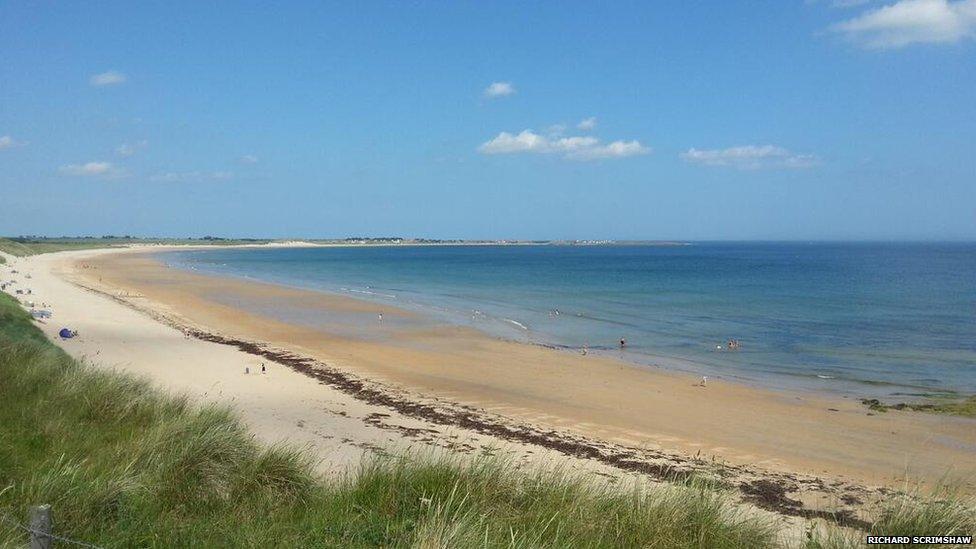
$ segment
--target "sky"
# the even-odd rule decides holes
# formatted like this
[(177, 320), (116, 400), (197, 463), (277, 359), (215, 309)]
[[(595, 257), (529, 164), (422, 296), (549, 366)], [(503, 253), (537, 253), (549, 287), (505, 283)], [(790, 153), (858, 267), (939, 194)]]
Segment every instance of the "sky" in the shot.
[(232, 2), (79, 3), (6, 1), (0, 4), (0, 235), (114, 235), (309, 238), (388, 235), (436, 238), (762, 240), (904, 239), (976, 240), (976, 0), (783, 0), (727, 2)]

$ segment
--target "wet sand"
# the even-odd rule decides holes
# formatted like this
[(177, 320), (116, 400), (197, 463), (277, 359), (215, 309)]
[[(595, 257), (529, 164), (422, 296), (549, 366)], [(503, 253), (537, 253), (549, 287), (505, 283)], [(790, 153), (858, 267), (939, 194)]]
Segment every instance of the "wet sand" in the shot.
[[(232, 340), (261, 342), (310, 357), (331, 368), (419, 397), (452, 402), (542, 430), (553, 429), (594, 440), (651, 451), (661, 451), (740, 466), (756, 467), (773, 472), (806, 474), (871, 485), (902, 487), (906, 479), (934, 483), (946, 475), (962, 478), (972, 490), (976, 463), (976, 420), (910, 412), (872, 413), (853, 399), (766, 390), (714, 379), (701, 388), (696, 377), (634, 366), (610, 357), (579, 354), (495, 339), (471, 328), (403, 322), (414, 314), (350, 298), (256, 282), (187, 272), (166, 267), (146, 253), (116, 252), (91, 255), (59, 266), (61, 276), (130, 302), (182, 326)], [(291, 324), (233, 306), (235, 302), (273, 302), (297, 310), (307, 309), (319, 318), (375, 317), (382, 311), (385, 321), (362, 325), (363, 337), (350, 336), (347, 330)]]

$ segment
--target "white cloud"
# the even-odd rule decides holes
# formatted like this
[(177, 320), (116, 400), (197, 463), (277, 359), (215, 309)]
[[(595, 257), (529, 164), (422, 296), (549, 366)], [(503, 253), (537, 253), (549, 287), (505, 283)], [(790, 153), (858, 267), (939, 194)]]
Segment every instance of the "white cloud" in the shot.
[(60, 167), (59, 172), (64, 175), (72, 176), (111, 179), (115, 179), (124, 177), (128, 174), (124, 169), (116, 166), (109, 162), (99, 161), (93, 161), (82, 164), (71, 164)]
[(953, 43), (976, 36), (976, 0), (900, 0), (892, 4), (870, 10), (854, 18), (832, 25), (831, 30), (841, 34), (867, 47), (881, 49), (902, 47), (917, 43)]
[(636, 140), (627, 141), (617, 140), (604, 145), (585, 148), (572, 156), (584, 159), (620, 158), (651, 153), (651, 149), (641, 144)]
[(245, 164), (256, 164), (259, 160), (257, 156), (249, 154), (240, 157), (239, 159), (240, 163)]
[(526, 152), (548, 152), (549, 144), (548, 139), (529, 130), (524, 130), (516, 136), (507, 132), (502, 132), (497, 136), (491, 140), (482, 144), (478, 150), (483, 153), (488, 154), (504, 154)]
[(596, 128), (597, 124), (597, 117), (589, 117), (580, 121), (577, 125), (578, 129), (586, 131), (590, 131)]
[(134, 155), (139, 151), (145, 149), (148, 145), (148, 140), (141, 140), (133, 143), (123, 143), (116, 148), (116, 152), (119, 156), (126, 157), (130, 157)]
[(167, 172), (154, 175), (150, 177), (150, 181), (159, 182), (182, 183), (190, 182), (221, 181), (232, 179), (234, 175), (232, 172), (226, 171), (203, 172), (199, 171), (190, 171), (188, 172)]
[(568, 159), (587, 160), (610, 158), (619, 158), (651, 153), (651, 149), (642, 145), (637, 141), (616, 141), (603, 145), (597, 138), (590, 136), (561, 137), (557, 135), (541, 135), (527, 129), (517, 134), (502, 132), (492, 139), (479, 146), (478, 150), (484, 154), (515, 154), (519, 153), (558, 154)]
[(517, 93), (512, 83), (508, 82), (492, 82), (484, 91), (484, 95), (489, 98), (494, 98), (508, 96)]
[(8, 135), (0, 136), (0, 150), (21, 146), (26, 145), (26, 143), (18, 141)]
[(121, 84), (126, 82), (127, 78), (125, 75), (117, 71), (111, 70), (103, 73), (96, 74), (90, 77), (90, 84), (97, 87), (115, 85)]
[(693, 148), (681, 154), (681, 158), (687, 162), (711, 166), (724, 166), (742, 169), (778, 168), (805, 168), (815, 166), (818, 162), (818, 158), (811, 154), (796, 154), (782, 147), (771, 145), (746, 145), (721, 149), (701, 150)]

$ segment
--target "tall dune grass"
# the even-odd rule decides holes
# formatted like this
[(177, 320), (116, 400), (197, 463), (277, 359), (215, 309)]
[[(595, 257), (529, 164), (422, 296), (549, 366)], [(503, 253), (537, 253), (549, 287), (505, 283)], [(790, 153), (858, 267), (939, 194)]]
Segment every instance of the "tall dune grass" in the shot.
[[(956, 486), (944, 485), (925, 493), (917, 489), (892, 497), (884, 505), (878, 518), (871, 527), (869, 532), (856, 532), (832, 527), (820, 528), (806, 543), (807, 549), (851, 549), (865, 546), (866, 535), (883, 536), (972, 536), (976, 530), (976, 497), (961, 493)], [(915, 544), (911, 547), (946, 547), (946, 545)]]

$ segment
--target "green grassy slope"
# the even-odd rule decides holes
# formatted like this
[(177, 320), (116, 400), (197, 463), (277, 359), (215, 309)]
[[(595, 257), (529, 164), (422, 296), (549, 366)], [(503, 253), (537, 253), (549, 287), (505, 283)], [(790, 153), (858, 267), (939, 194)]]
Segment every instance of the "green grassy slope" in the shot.
[(77, 249), (84, 249), (108, 247), (117, 244), (111, 241), (103, 241), (99, 239), (48, 239), (40, 240), (18, 239), (0, 238), (0, 252), (5, 252), (15, 256), (26, 256), (35, 254)]
[(60, 251), (114, 247), (135, 244), (208, 245), (226, 245), (259, 244), (271, 242), (267, 239), (217, 239), (213, 238), (197, 239), (168, 239), (124, 237), (108, 237), (104, 238), (82, 237), (46, 238), (36, 237), (0, 237), (0, 252), (5, 252), (15, 256), (26, 256)]

